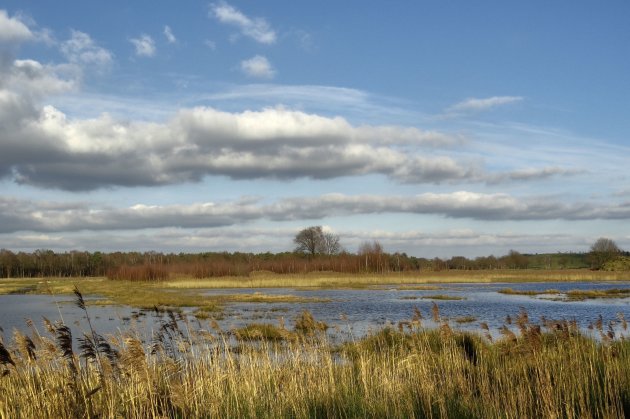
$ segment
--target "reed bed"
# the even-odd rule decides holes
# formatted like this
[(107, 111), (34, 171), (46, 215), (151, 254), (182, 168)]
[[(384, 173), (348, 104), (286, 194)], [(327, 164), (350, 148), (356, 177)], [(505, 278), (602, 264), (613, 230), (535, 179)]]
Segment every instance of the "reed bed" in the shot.
[[(46, 321), (42, 332), (31, 321), (29, 334), (15, 332), (11, 341), (0, 344), (0, 418), (36, 417), (41, 418), (90, 417), (110, 418), (219, 417), (305, 418), (310, 417), (559, 417), (616, 418), (630, 415), (630, 342), (626, 337), (628, 324), (594, 325), (601, 339), (584, 337), (573, 322), (545, 320), (541, 325), (531, 323), (525, 311), (516, 315), (511, 327), (504, 326), (503, 338), (495, 342), (480, 335), (453, 331), (440, 317), (439, 308), (434, 304), (433, 319), (441, 325), (438, 329), (424, 329), (419, 311), (397, 330), (388, 327), (357, 341), (334, 345), (326, 339), (325, 327), (304, 311), (292, 331), (280, 326), (260, 325), (234, 332), (221, 330), (213, 320), (193, 323), (175, 312), (161, 313), (161, 327), (147, 343), (132, 331), (109, 337), (100, 336), (90, 325), (81, 337), (73, 337), (67, 325)], [(89, 326), (89, 311), (77, 289), (76, 304), (85, 311)]]

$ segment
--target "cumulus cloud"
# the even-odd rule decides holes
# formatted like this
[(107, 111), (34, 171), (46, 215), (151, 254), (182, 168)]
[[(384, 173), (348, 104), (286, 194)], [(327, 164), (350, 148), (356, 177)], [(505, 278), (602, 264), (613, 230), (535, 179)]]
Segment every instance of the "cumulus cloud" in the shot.
[(17, 17), (16, 16), (10, 17), (5, 10), (0, 10), (0, 43), (10, 43), (8, 44), (18, 43), (34, 39), (35, 36), (28, 26)]
[(469, 98), (452, 106), (447, 109), (447, 113), (467, 113), (485, 111), (497, 107), (518, 102), (523, 100), (523, 98), (519, 96), (495, 96), (487, 98)]
[(181, 110), (166, 123), (133, 122), (115, 119), (106, 114), (96, 118), (73, 120), (51, 105), (39, 109), (17, 97), (0, 102), (2, 113), (11, 122), (0, 140), (3, 150), (0, 160), (0, 173), (20, 183), (72, 190), (82, 190), (113, 186), (158, 185), (197, 181), (208, 175), (222, 175), (237, 179), (273, 178), (278, 179), (312, 178), (321, 179), (368, 174), (382, 174), (398, 181), (413, 183), (454, 181), (480, 177), (479, 168), (473, 164), (461, 163), (451, 158), (427, 153), (420, 155), (396, 149), (396, 144), (433, 147), (436, 140), (435, 133), (407, 127), (387, 126), (354, 126), (341, 117), (327, 117), (279, 108), (232, 113), (202, 107)]
[(275, 32), (264, 18), (250, 18), (234, 7), (224, 2), (216, 4), (212, 4), (210, 8), (210, 16), (215, 18), (222, 23), (228, 24), (237, 27), (243, 35), (248, 37), (259, 43), (266, 44), (272, 44), (276, 42), (277, 37)]
[(172, 44), (177, 42), (177, 39), (173, 33), (171, 29), (168, 25), (165, 25), (163, 31), (163, 33), (166, 38), (168, 42)]
[[(11, 101), (8, 101), (11, 96), (16, 95), (22, 96), (19, 100), (25, 105), (28, 99), (39, 98), (50, 94), (54, 94), (68, 91), (76, 88), (76, 80), (71, 77), (62, 77), (61, 73), (65, 70), (62, 66), (46, 65), (34, 60), (14, 60), (11, 65), (6, 66), (0, 73), (3, 79), (0, 82), (0, 97), (4, 97), (4, 106), (0, 103), (0, 107), (9, 113), (12, 109)], [(30, 104), (27, 106), (31, 107), (34, 105)]]
[(113, 59), (113, 54), (108, 50), (97, 45), (95, 41), (86, 33), (75, 30), (71, 30), (71, 38), (61, 43), (60, 50), (69, 61), (76, 64), (85, 65), (106, 66), (110, 65)]
[(269, 79), (273, 78), (275, 75), (275, 71), (270, 63), (266, 57), (259, 55), (257, 55), (249, 59), (241, 61), (241, 69), (244, 74), (250, 77), (256, 78)]
[(253, 221), (268, 220), (279, 222), (300, 220), (318, 220), (326, 217), (392, 213), (419, 214), (429, 214), (452, 218), (462, 218), (487, 221), (570, 220), (630, 220), (630, 203), (597, 205), (591, 202), (572, 204), (547, 199), (531, 198), (519, 198), (502, 193), (486, 194), (464, 191), (449, 193), (428, 193), (412, 196), (392, 196), (329, 194), (315, 197), (286, 198), (270, 203), (249, 199), (218, 203), (210, 202), (182, 205), (152, 205), (140, 204), (125, 208), (95, 207), (82, 203), (66, 203), (42, 202), (4, 197), (0, 199), (0, 233), (27, 231), (46, 233), (56, 232), (152, 229), (160, 228), (212, 228), (242, 225)]
[(135, 53), (137, 56), (152, 57), (156, 54), (156, 48), (155, 43), (152, 37), (146, 34), (142, 34), (137, 38), (133, 38), (129, 41), (134, 45), (135, 49)]

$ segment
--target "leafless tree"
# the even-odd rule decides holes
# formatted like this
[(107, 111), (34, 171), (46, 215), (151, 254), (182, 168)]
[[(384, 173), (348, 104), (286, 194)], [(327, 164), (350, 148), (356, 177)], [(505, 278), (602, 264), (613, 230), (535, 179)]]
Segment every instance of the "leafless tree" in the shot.
[(621, 254), (621, 250), (614, 241), (608, 238), (599, 238), (591, 247), (588, 256), (592, 269), (601, 269), (606, 262), (613, 259)]
[(304, 229), (297, 233), (294, 239), (296, 246), (295, 251), (308, 254), (312, 256), (318, 254), (332, 255), (340, 253), (341, 249), (339, 236), (331, 232), (324, 232), (322, 226), (312, 226)]
[(365, 262), (365, 271), (374, 271), (376, 272), (383, 271), (383, 266), (382, 259), (384, 251), (382, 245), (377, 241), (375, 240), (371, 242), (364, 242), (360, 245), (358, 250), (358, 254), (364, 258)]
[(322, 241), (323, 248), (323, 253), (329, 255), (335, 255), (340, 253), (342, 249), (340, 241), (339, 235), (335, 234), (331, 232), (323, 232), (323, 243)]

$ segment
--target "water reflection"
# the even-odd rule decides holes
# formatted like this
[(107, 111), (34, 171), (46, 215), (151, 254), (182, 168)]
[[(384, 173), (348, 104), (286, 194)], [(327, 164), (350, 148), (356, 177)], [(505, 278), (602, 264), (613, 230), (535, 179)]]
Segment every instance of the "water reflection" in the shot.
[[(508, 287), (519, 291), (556, 289), (562, 292), (573, 290), (601, 290), (629, 287), (629, 283), (596, 283), (588, 282), (560, 283), (483, 284), (439, 284), (439, 289), (403, 289), (399, 286), (384, 286), (373, 289), (338, 289), (328, 290), (283, 288), (277, 289), (231, 289), (198, 291), (210, 295), (259, 292), (273, 295), (291, 295), (331, 300), (327, 302), (286, 303), (239, 303), (227, 304), (223, 312), (217, 314), (216, 319), (223, 330), (230, 330), (253, 322), (278, 324), (282, 322), (289, 328), (293, 328), (293, 320), (304, 310), (309, 310), (315, 318), (330, 325), (329, 334), (332, 339), (339, 340), (358, 338), (373, 330), (408, 320), (414, 315), (414, 309), (420, 310), (424, 318), (422, 324), (426, 327), (437, 326), (431, 319), (431, 309), (434, 302), (438, 304), (442, 318), (449, 321), (453, 328), (478, 331), (480, 322), (487, 323), (493, 335), (498, 336), (507, 316), (513, 316), (525, 309), (532, 321), (539, 322), (540, 318), (574, 320), (584, 332), (589, 333), (588, 326), (601, 315), (604, 324), (617, 321), (620, 312), (630, 320), (630, 298), (610, 299), (591, 299), (583, 301), (556, 301), (546, 296), (505, 295), (497, 292)], [(0, 326), (4, 328), (5, 339), (14, 328), (26, 330), (26, 319), (32, 319), (37, 327), (44, 316), (53, 321), (61, 319), (70, 326), (75, 337), (87, 329), (84, 313), (75, 306), (71, 297), (55, 298), (42, 295), (0, 295)], [(102, 334), (118, 334), (129, 329), (135, 330), (148, 339), (159, 327), (161, 318), (152, 312), (114, 305), (110, 306), (87, 306), (94, 326)], [(431, 300), (436, 294), (462, 298), (458, 300)], [(191, 321), (196, 321), (192, 315), (192, 309), (186, 309), (185, 313)], [(466, 317), (467, 322), (457, 323)]]

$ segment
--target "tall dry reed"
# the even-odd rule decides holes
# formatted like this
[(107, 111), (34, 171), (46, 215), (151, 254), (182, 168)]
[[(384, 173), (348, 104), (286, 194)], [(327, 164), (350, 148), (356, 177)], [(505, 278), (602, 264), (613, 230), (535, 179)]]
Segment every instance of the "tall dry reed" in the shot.
[[(617, 325), (618, 335), (611, 339), (602, 324), (600, 340), (585, 337), (572, 322), (546, 320), (540, 325), (532, 323), (525, 312), (519, 313), (503, 339), (491, 343), (480, 335), (453, 331), (435, 308), (433, 314), (443, 327), (430, 330), (421, 328), (421, 313), (415, 313), (406, 332), (385, 328), (357, 341), (336, 345), (328, 341), (325, 334), (307, 334), (299, 328), (285, 332), (292, 339), (239, 340), (212, 321), (193, 324), (185, 317), (172, 312), (161, 313), (160, 327), (150, 342), (144, 342), (136, 333), (128, 332), (106, 339), (94, 332), (87, 333), (82, 339), (91, 338), (96, 347), (76, 351), (69, 328), (61, 323), (50, 324), (42, 334), (33, 325), (29, 336), (20, 334), (10, 343), (0, 342), (0, 418), (34, 417), (48, 418), (73, 417), (260, 417), (269, 418), (292, 417), (591, 417), (609, 418), (630, 416), (630, 343)], [(311, 316), (303, 313), (301, 318), (312, 325), (320, 325)]]

